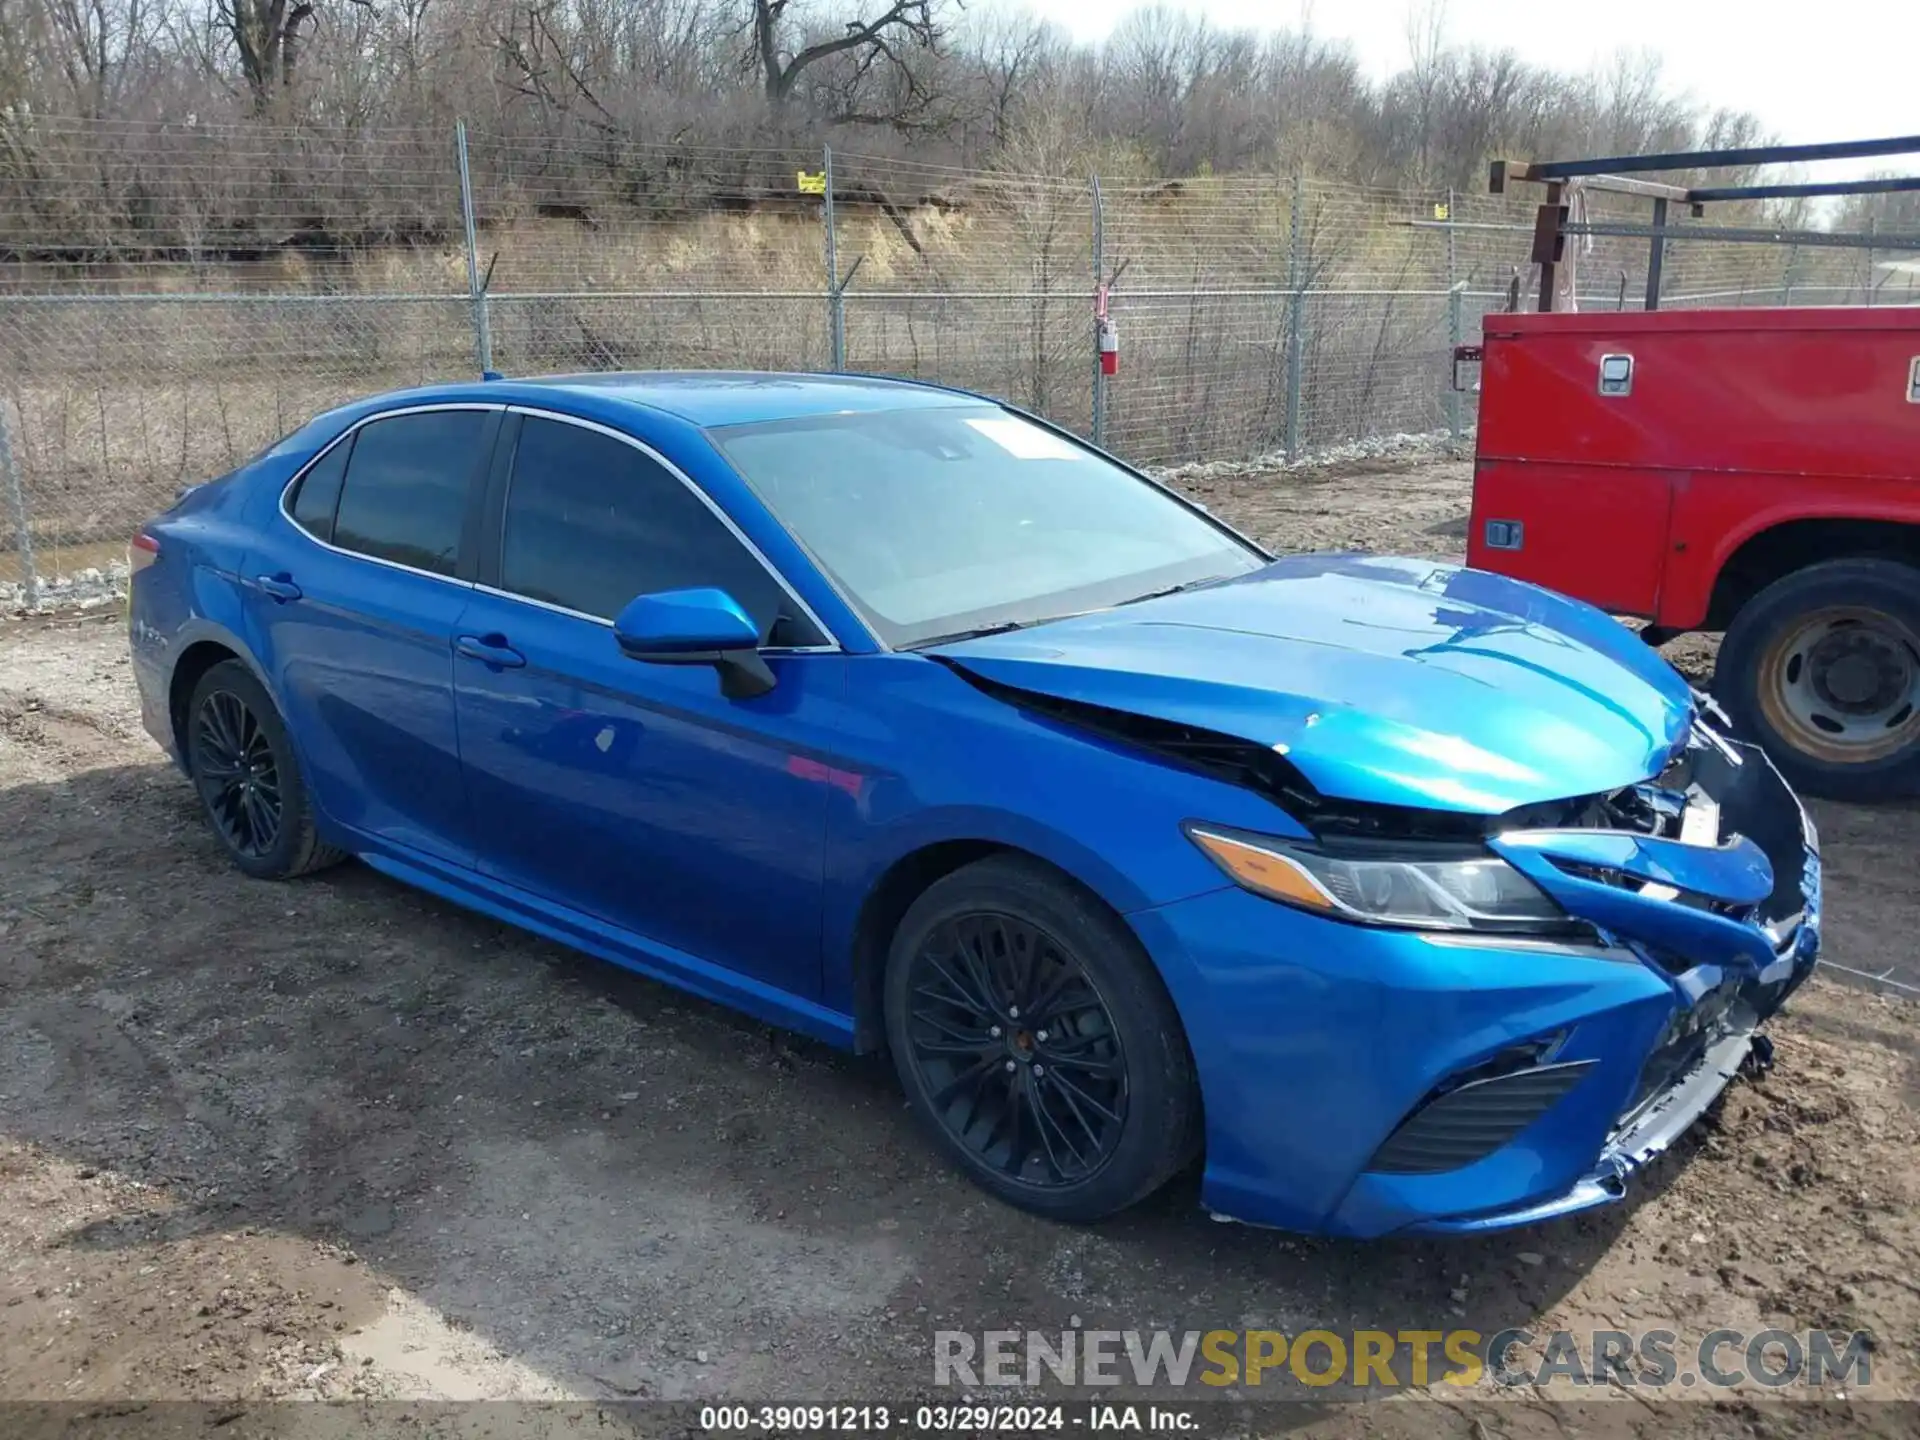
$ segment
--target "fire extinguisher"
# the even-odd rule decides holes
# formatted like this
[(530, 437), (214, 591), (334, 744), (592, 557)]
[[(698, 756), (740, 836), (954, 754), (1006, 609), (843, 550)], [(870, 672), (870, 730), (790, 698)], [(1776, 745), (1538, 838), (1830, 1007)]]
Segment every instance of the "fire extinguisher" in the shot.
[(1119, 346), (1117, 330), (1109, 316), (1102, 315), (1097, 318), (1097, 344), (1101, 374), (1110, 377), (1117, 375), (1119, 370)]

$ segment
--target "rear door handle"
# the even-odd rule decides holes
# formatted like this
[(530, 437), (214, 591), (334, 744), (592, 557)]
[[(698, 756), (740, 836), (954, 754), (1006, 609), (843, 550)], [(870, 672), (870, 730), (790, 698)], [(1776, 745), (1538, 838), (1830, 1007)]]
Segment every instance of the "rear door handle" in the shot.
[(278, 575), (262, 575), (255, 578), (254, 587), (277, 602), (284, 603), (300, 599), (303, 593), (300, 587), (283, 573)]
[(504, 636), (494, 635), (484, 636), (462, 635), (456, 638), (455, 651), (464, 657), (482, 662), (496, 668), (521, 668), (526, 662), (524, 655), (507, 644)]

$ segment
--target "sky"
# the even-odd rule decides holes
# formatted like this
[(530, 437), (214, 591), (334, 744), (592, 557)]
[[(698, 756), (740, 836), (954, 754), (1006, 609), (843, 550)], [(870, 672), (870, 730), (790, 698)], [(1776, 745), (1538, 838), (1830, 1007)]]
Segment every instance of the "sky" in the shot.
[[(1711, 107), (1751, 110), (1783, 144), (1920, 134), (1920, 7), (1911, 0), (1824, 0), (1813, 6), (1778, 0), (1559, 0), (1446, 0), (1446, 33), (1456, 44), (1513, 49), (1527, 61), (1580, 71), (1624, 48), (1654, 50), (1663, 58), (1668, 85)], [(1426, 0), (1182, 0), (1162, 0), (1226, 28), (1299, 28), (1304, 11), (1315, 34), (1349, 40), (1366, 72), (1382, 78), (1406, 64), (1408, 12)], [(1031, 7), (1083, 39), (1098, 39), (1136, 5), (1132, 0), (1026, 0)], [(1878, 169), (1920, 170), (1920, 157), (1831, 163), (1806, 170), (1808, 179), (1846, 178)]]

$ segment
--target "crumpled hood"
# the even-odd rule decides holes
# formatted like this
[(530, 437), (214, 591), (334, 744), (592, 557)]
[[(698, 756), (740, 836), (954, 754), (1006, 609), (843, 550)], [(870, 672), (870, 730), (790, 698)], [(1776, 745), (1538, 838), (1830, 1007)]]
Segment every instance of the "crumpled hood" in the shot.
[(933, 649), (934, 653), (992, 683), (1214, 731), (1276, 748), (1323, 794), (1350, 800), (1484, 813), (1617, 788), (1655, 775), (1688, 732), (1693, 698), (1685, 681), (1631, 632), (1598, 610), (1519, 581), (1441, 563), (1359, 555), (1316, 555), (1287, 558), (1232, 582)]

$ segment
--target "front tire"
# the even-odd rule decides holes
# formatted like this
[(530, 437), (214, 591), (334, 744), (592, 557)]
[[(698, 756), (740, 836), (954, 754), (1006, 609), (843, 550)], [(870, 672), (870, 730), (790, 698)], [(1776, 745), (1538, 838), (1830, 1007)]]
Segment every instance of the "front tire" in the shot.
[(968, 865), (928, 887), (902, 919), (889, 952), (884, 1006), (891, 1052), (911, 1105), (944, 1152), (977, 1184), (1014, 1205), (1060, 1221), (1091, 1222), (1120, 1211), (1155, 1191), (1194, 1155), (1201, 1131), (1197, 1084), (1183, 1029), (1156, 970), (1124, 922), (1096, 898), (1037, 861), (1001, 855)]
[(1844, 559), (1809, 566), (1772, 583), (1741, 608), (1729, 626), (1716, 668), (1713, 692), (1743, 732), (1763, 745), (1790, 783), (1807, 794), (1845, 800), (1867, 800), (1920, 792), (1920, 570), (1895, 560)]
[(320, 842), (302, 772), (282, 720), (267, 690), (241, 661), (227, 660), (210, 667), (197, 683), (187, 706), (184, 745), (189, 771), (211, 829), (236, 867), (257, 878), (283, 880), (339, 862), (345, 853)]

